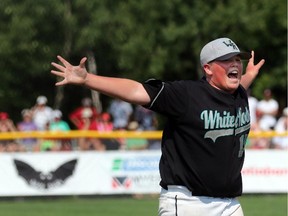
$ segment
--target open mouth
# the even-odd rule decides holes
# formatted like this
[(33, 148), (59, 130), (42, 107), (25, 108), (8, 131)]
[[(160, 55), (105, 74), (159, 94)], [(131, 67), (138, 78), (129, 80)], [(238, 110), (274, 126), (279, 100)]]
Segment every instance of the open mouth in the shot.
[(228, 77), (232, 79), (238, 79), (238, 72), (237, 71), (233, 71), (228, 73)]

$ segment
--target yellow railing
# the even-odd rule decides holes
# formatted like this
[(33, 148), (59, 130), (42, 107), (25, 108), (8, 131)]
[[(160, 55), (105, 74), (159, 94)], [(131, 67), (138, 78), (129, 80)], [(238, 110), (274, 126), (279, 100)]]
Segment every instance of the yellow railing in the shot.
[(62, 132), (46, 131), (42, 131), (20, 132), (10, 132), (0, 133), (0, 140), (10, 139), (31, 138), (51, 138), (58, 139), (73, 138), (86, 137), (93, 138), (91, 137), (100, 138), (105, 138), (109, 139), (110, 138), (141, 138), (160, 139), (162, 134), (162, 131), (147, 131), (143, 132), (127, 131), (116, 131), (106, 132), (94, 131), (90, 131), (70, 130), (72, 131)]
[[(161, 139), (162, 131), (136, 131), (114, 131), (108, 132), (92, 131), (88, 131), (70, 130), (72, 131), (64, 132), (42, 131), (20, 132), (4, 132), (0, 133), (0, 140), (12, 139), (31, 138), (31, 137), (36, 138), (59, 139), (69, 139), (82, 137), (86, 137), (93, 138), (91, 137), (100, 138), (138, 138), (157, 139)], [(267, 132), (250, 132), (249, 137), (252, 138), (267, 138), (288, 136), (288, 131), (284, 133), (278, 133), (274, 131)]]

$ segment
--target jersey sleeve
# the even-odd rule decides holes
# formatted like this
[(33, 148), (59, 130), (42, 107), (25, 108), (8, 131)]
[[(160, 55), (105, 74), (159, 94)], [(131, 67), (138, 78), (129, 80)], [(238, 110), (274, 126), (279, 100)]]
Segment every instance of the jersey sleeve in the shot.
[(145, 106), (145, 107), (161, 114), (173, 117), (180, 117), (186, 110), (188, 102), (185, 96), (187, 96), (187, 92), (184, 81), (164, 82), (160, 80), (147, 80), (143, 85), (151, 99), (151, 103)]

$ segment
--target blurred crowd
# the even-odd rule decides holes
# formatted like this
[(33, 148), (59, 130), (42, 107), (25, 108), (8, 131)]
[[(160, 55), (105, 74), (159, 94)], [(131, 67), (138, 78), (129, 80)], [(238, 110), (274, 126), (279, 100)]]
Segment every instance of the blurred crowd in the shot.
[[(288, 106), (282, 110), (279, 109), (279, 103), (273, 97), (271, 89), (265, 89), (263, 92), (263, 97), (260, 101), (257, 98), (253, 97), (250, 90), (248, 92), (249, 97), (248, 98), (249, 107), (250, 111), (251, 131), (255, 134), (263, 132), (267, 132), (274, 131), (277, 133), (283, 133), (287, 132), (288, 126)], [(288, 149), (288, 136), (280, 136), (278, 137), (276, 136), (271, 138), (269, 137), (250, 138), (248, 141), (248, 146), (245, 148), (258, 149)]]
[[(122, 130), (133, 131), (153, 131), (157, 130), (158, 123), (157, 118), (155, 113), (141, 106), (134, 107), (129, 103), (116, 99), (112, 101), (106, 112), (98, 113), (90, 98), (83, 98), (80, 105), (68, 115), (69, 121), (62, 120), (62, 111), (57, 109), (52, 109), (48, 104), (47, 96), (42, 95), (37, 97), (35, 105), (31, 108), (23, 109), (21, 113), (22, 121), (15, 123), (11, 120), (7, 112), (0, 112), (0, 132), (27, 131), (60, 131), (81, 130), (108, 131)], [(103, 139), (95, 138), (80, 137), (76, 139), (38, 139), (34, 138), (8, 139), (4, 139), (0, 140), (0, 152), (23, 152), (27, 151), (31, 152), (48, 151), (66, 151), (79, 150), (83, 151), (92, 150), (102, 151), (109, 150), (131, 150), (156, 149), (160, 149), (160, 140), (155, 140), (140, 138)]]
[[(0, 112), (0, 132), (23, 131), (68, 131), (72, 129), (81, 130), (108, 131), (122, 130), (131, 131), (153, 131), (158, 129), (158, 124), (157, 117), (155, 113), (141, 106), (134, 107), (130, 104), (118, 99), (113, 99), (106, 112), (98, 113), (90, 98), (83, 98), (78, 108), (68, 114), (69, 122), (63, 120), (61, 110), (53, 109), (49, 107), (47, 97), (42, 95), (37, 97), (35, 105), (31, 108), (23, 109), (21, 113), (22, 121), (15, 123), (9, 118), (8, 112)], [(160, 149), (160, 140), (137, 138), (102, 139), (95, 138), (80, 137), (76, 139), (46, 139), (26, 138), (20, 139), (0, 140), (0, 152), (20, 152), (31, 151), (35, 152), (44, 151), (67, 151), (78, 150), (82, 151), (93, 150), (101, 151), (112, 150), (132, 150), (155, 149)], [(270, 89), (266, 89), (263, 93), (263, 99), (260, 100), (252, 96), (249, 90), (249, 104), (251, 119), (251, 131), (255, 134), (262, 132), (273, 131), (281, 133), (287, 132), (288, 124), (288, 109), (287, 107), (279, 111), (279, 103), (274, 99)], [(288, 136), (260, 137), (255, 137), (249, 138), (246, 148), (251, 149), (288, 149)]]

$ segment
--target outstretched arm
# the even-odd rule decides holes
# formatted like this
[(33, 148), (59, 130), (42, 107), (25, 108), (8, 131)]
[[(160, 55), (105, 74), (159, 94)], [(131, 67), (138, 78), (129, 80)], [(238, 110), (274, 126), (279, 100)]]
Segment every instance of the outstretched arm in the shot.
[(251, 58), (249, 60), (248, 64), (246, 68), (246, 73), (242, 76), (241, 81), (241, 85), (247, 90), (250, 86), (258, 74), (258, 73), (260, 69), (263, 65), (265, 62), (265, 60), (263, 58), (258, 64), (254, 65), (254, 51), (252, 51), (251, 54)]
[(74, 66), (60, 56), (56, 56), (62, 64), (59, 64), (54, 62), (50, 63), (58, 70), (51, 70), (51, 73), (59, 77), (61, 77), (64, 79), (54, 84), (57, 86), (65, 85), (69, 84), (80, 85), (97, 91), (103, 94), (126, 101), (130, 103), (142, 105), (148, 104), (150, 102), (150, 98), (142, 84), (136, 81), (128, 79), (120, 78), (107, 77), (95, 75), (87, 72), (85, 65), (87, 59), (86, 57), (82, 58), (78, 66)]

